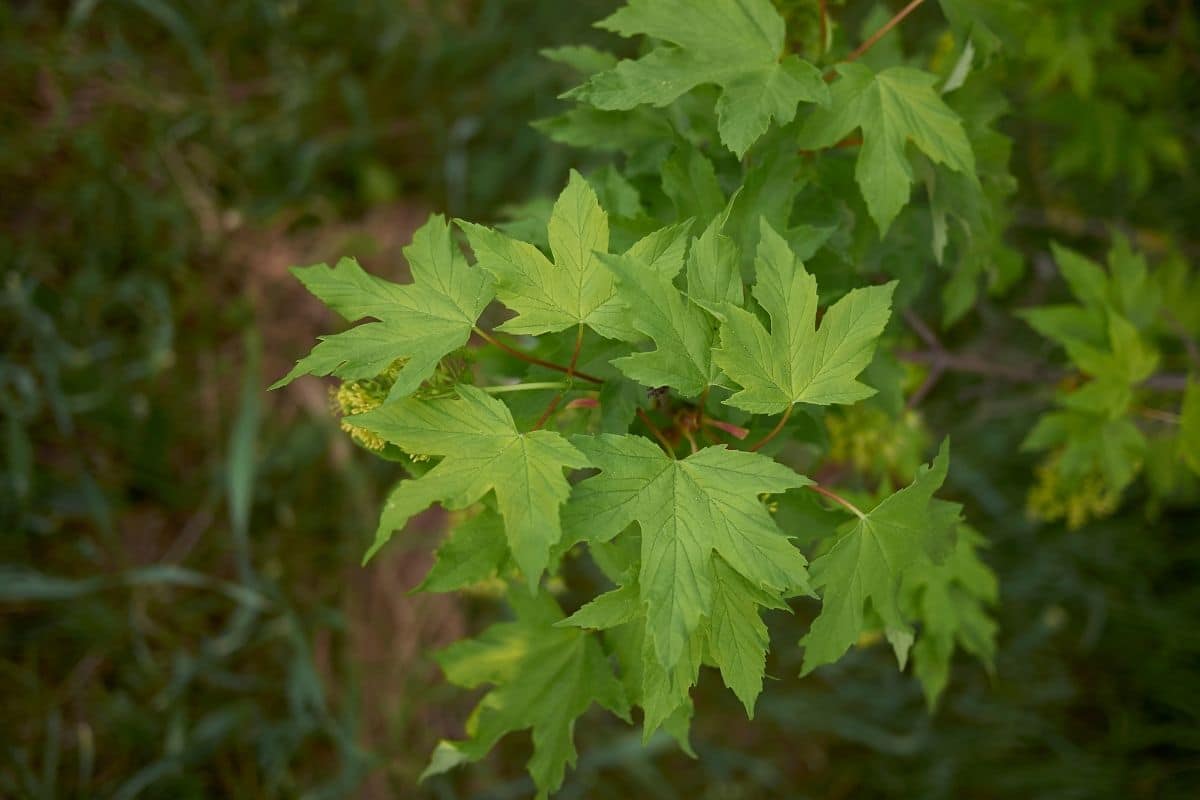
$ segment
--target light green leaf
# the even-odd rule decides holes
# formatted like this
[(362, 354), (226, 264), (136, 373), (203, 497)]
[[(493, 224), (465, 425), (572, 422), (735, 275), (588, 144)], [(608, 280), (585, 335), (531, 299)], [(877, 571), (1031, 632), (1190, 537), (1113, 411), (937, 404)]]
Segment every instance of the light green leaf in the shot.
[(452, 644), (436, 657), (450, 683), (467, 688), (492, 685), (467, 722), (467, 741), (440, 743), (425, 774), (436, 774), (468, 761), (475, 761), (486, 755), (500, 738), (512, 731), (531, 730), (534, 753), (527, 765), (537, 787), (537, 797), (544, 798), (561, 786), (567, 765), (575, 765), (577, 754), (573, 739), (574, 722), (595, 702), (628, 721), (628, 704), (622, 685), (614, 675), (595, 637), (575, 628), (555, 626), (563, 616), (552, 598), (544, 593), (531, 597), (513, 590), (508, 597), (516, 613), (516, 621), (494, 625), (476, 639)]
[(630, 583), (603, 594), (581, 607), (574, 613), (558, 624), (600, 630), (612, 628), (629, 622), (638, 617), (640, 610), (639, 592), (636, 583)]
[(760, 616), (760, 607), (788, 610), (788, 606), (774, 594), (762, 590), (749, 582), (721, 558), (714, 555), (713, 603), (708, 634), (709, 650), (726, 684), (742, 702), (749, 717), (753, 718), (755, 702), (761, 691), (765, 667), (765, 658), (769, 643), (768, 631)]
[(717, 365), (743, 388), (724, 402), (756, 414), (778, 414), (797, 402), (824, 405), (838, 403), (851, 404), (874, 394), (874, 390), (856, 380), (872, 359), (878, 337), (888, 322), (894, 283), (853, 290), (830, 307), (816, 330), (818, 294), (815, 278), (808, 274), (785, 240), (763, 220), (756, 263), (757, 282), (752, 293), (772, 320), (770, 333), (753, 313), (731, 306), (721, 327), (720, 344), (712, 356)]
[(503, 520), (497, 513), (488, 508), (456, 526), (438, 549), (435, 562), (422, 582), (414, 591), (437, 592), (449, 592), (477, 584), (495, 576), (508, 557), (508, 549)]
[(694, 709), (689, 692), (698, 677), (700, 662), (702, 637), (696, 637), (695, 645), (673, 670), (666, 672), (653, 655), (653, 646), (647, 639), (646, 615), (643, 610), (631, 621), (606, 631), (605, 637), (617, 659), (621, 680), (630, 702), (643, 707), (643, 741), (647, 742), (659, 727), (666, 729), (689, 756), (696, 757), (688, 740), (691, 717)]
[(517, 317), (501, 325), (498, 329), (517, 334), (539, 334), (559, 331), (586, 323), (603, 336), (617, 338), (615, 333), (598, 320), (597, 311), (614, 296), (612, 276), (598, 264), (596, 252), (607, 252), (609, 244), (608, 220), (592, 188), (578, 172), (572, 170), (568, 184), (556, 202), (547, 229), (553, 263), (533, 245), (513, 239), (483, 226), (459, 220), (458, 224), (464, 230), (480, 267), (495, 275), (497, 298), (517, 313)]
[(856, 177), (871, 216), (883, 234), (891, 223), (908, 200), (914, 173), (904, 149), (910, 140), (933, 161), (975, 179), (975, 159), (961, 120), (942, 100), (935, 89), (937, 76), (906, 67), (892, 67), (876, 74), (860, 63), (844, 63), (837, 66), (840, 78), (832, 84), (832, 102), (828, 109), (817, 108), (805, 121), (799, 135), (799, 145), (810, 150), (836, 145), (856, 129), (861, 129), (863, 140), (856, 167)]
[(913, 651), (914, 671), (922, 685), (928, 706), (934, 708), (948, 681), (951, 661), (956, 645), (962, 647), (991, 670), (995, 652), (997, 627), (986, 608), (998, 600), (998, 586), (995, 574), (980, 558), (977, 551), (986, 543), (982, 536), (967, 526), (959, 525), (954, 550), (944, 562), (937, 564), (930, 561), (919, 562), (906, 574), (904, 582), (905, 610), (921, 624), (921, 632)]
[(701, 235), (694, 240), (689, 251), (687, 263), (687, 285), (689, 299), (718, 316), (723, 315), (727, 306), (741, 306), (743, 302), (743, 287), (740, 266), (740, 253), (735, 241), (722, 232), (737, 197), (736, 192), (723, 210), (714, 217)]
[(912, 484), (888, 497), (846, 529), (828, 551), (814, 560), (811, 571), (813, 586), (822, 590), (822, 610), (801, 642), (805, 649), (802, 674), (839, 659), (858, 638), (863, 629), (864, 610), (868, 601), (887, 629), (912, 632), (899, 607), (900, 586), (907, 570), (924, 557), (931, 540), (941, 536), (942, 515), (931, 514), (931, 501), (934, 493), (944, 482), (949, 463), (948, 442), (944, 442), (932, 465), (922, 467)]
[(367, 275), (353, 259), (344, 258), (332, 270), (325, 264), (291, 270), (308, 290), (349, 321), (373, 316), (376, 320), (335, 335), (320, 337), (321, 342), (284, 377), (270, 388), (278, 388), (303, 375), (334, 375), (346, 381), (376, 377), (398, 359), (405, 359), (388, 396), (389, 401), (410, 395), (433, 373), (442, 357), (465, 345), (480, 314), (493, 297), (492, 278), (484, 271), (471, 268), (451, 239), (449, 226), (440, 215), (435, 215), (415, 233), (411, 244), (404, 249), (414, 281), (404, 286)]
[(1131, 420), (1125, 417), (1112, 419), (1093, 413), (1071, 409), (1044, 414), (1022, 443), (1021, 449), (1031, 451), (1044, 451), (1062, 448), (1057, 464), (1057, 472), (1068, 485), (1076, 487), (1090, 476), (1099, 474), (1113, 491), (1120, 492), (1132, 482), (1140, 469), (1147, 445), (1145, 436)]
[(726, 203), (724, 193), (721, 189), (712, 163), (699, 149), (682, 143), (661, 167), (661, 184), (663, 192), (672, 202), (679, 218), (695, 218), (702, 221), (708, 221), (721, 212)]
[(616, 57), (611, 54), (586, 45), (570, 45), (539, 50), (539, 54), (550, 61), (568, 66), (585, 75), (590, 75), (604, 70), (613, 68), (617, 62)]
[(648, 387), (670, 386), (686, 396), (696, 396), (712, 383), (715, 376), (711, 355), (715, 330), (713, 321), (703, 309), (693, 303), (673, 285), (672, 276), (655, 270), (640, 259), (628, 255), (622, 256), (601, 256), (601, 261), (619, 280), (619, 297), (631, 314), (633, 327), (653, 341), (657, 349), (616, 359), (612, 363), (628, 377)]
[(1200, 384), (1193, 378), (1188, 380), (1182, 403), (1180, 414), (1180, 451), (1185, 462), (1191, 470), (1200, 475)]
[(658, 663), (670, 671), (689, 649), (703, 618), (713, 614), (714, 583), (712, 557), (714, 552), (752, 585), (775, 595), (796, 589), (807, 591), (806, 560), (780, 531), (758, 497), (763, 492), (782, 492), (811, 481), (764, 456), (712, 446), (677, 462), (645, 437), (602, 435), (594, 438), (576, 437), (572, 440), (602, 472), (578, 484), (564, 513), (564, 526), (571, 537), (601, 542), (614, 538), (636, 520), (641, 530), (642, 555), (638, 583)]
[(783, 125), (793, 120), (799, 102), (828, 102), (829, 93), (817, 68), (793, 55), (784, 55), (785, 23), (769, 0), (631, 0), (626, 5), (598, 25), (623, 36), (645, 35), (666, 42), (637, 61), (623, 60), (612, 69), (593, 75), (586, 84), (565, 95), (607, 110), (631, 109), (642, 104), (665, 106), (696, 86), (714, 83), (723, 89), (716, 106), (720, 138), (739, 158), (765, 132), (773, 119)]
[(451, 509), (464, 508), (494, 490), (512, 555), (532, 589), (549, 561), (550, 548), (561, 538), (559, 509), (571, 491), (562, 469), (589, 466), (582, 454), (557, 433), (549, 431), (518, 432), (509, 409), (502, 402), (473, 387), (458, 386), (458, 399), (423, 400), (409, 399), (349, 418), (355, 426), (374, 432), (410, 453), (444, 457), (440, 463), (420, 478), (402, 481), (387, 498), (374, 542), (364, 558), (367, 562), (413, 515), (438, 502)]
[[(458, 224), (466, 234), (480, 266), (496, 276), (496, 296), (519, 315), (498, 327), (510, 333), (533, 335), (561, 331), (583, 323), (608, 339), (635, 340), (638, 333), (629, 323), (625, 305), (617, 298), (614, 277), (599, 260), (609, 249), (609, 222), (593, 188), (578, 172), (572, 171), (568, 184), (554, 205), (547, 227), (549, 247), (555, 258), (552, 263), (538, 248), (485, 227), (460, 220)], [(686, 234), (686, 228), (676, 225), (647, 235), (629, 250), (648, 259), (650, 270), (670, 270), (686, 242), (674, 242)]]

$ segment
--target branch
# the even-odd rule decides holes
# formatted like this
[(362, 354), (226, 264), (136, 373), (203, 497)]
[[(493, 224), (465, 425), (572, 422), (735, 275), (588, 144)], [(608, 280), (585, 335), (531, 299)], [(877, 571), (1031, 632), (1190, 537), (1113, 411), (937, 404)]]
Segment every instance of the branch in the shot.
[[(930, 365), (930, 374), (909, 400), (908, 406), (913, 407), (924, 399), (945, 372), (957, 372), (997, 378), (1018, 383), (1053, 384), (1078, 373), (1074, 371), (1061, 369), (1038, 364), (1024, 365), (996, 363), (980, 356), (968, 353), (953, 353), (947, 350), (939, 338), (927, 324), (909, 308), (904, 310), (904, 319), (929, 349), (922, 351), (898, 351), (895, 356), (903, 361)], [(1145, 388), (1158, 391), (1185, 391), (1189, 377), (1182, 373), (1159, 373), (1148, 378), (1139, 385)]]
[[(974, 354), (957, 354), (946, 351), (900, 351), (895, 354), (902, 361), (926, 364), (941, 371), (957, 372), (996, 378), (1017, 383), (1053, 384), (1078, 373), (1072, 371), (1037, 365), (1026, 367), (1020, 365), (995, 363)], [(1143, 388), (1168, 392), (1183, 392), (1187, 385), (1187, 374), (1164, 372), (1151, 376), (1140, 384)]]
[(647, 427), (667, 453), (673, 458), (676, 458), (674, 448), (666, 437), (649, 416), (643, 409), (639, 407), (635, 410), (639, 418), (643, 423)]
[[(577, 326), (577, 334), (572, 354), (566, 373), (568, 386), (570, 385), (575, 373), (575, 368), (580, 354), (584, 331), (582, 323)], [(555, 396), (533, 426), (533, 430), (539, 430), (552, 415), (562, 400), (564, 392), (560, 391)]]
[(845, 63), (855, 61), (863, 55), (898, 24), (920, 6), (925, 0), (913, 0), (874, 33), (861, 45), (844, 59)]
[(765, 436), (748, 449), (752, 452), (756, 452), (768, 443), (781, 431), (791, 415), (794, 405), (789, 405), (773, 429)]
[(866, 514), (847, 500), (839, 495), (815, 483), (806, 485), (807, 488), (841, 505), (853, 513), (861, 519), (866, 519)]
[(482, 339), (521, 360), (546, 368), (568, 374), (595, 384), (603, 384), (603, 380), (594, 376), (576, 371), (571, 373), (570, 368), (532, 356), (501, 341), (479, 327), (474, 327), (473, 331)]

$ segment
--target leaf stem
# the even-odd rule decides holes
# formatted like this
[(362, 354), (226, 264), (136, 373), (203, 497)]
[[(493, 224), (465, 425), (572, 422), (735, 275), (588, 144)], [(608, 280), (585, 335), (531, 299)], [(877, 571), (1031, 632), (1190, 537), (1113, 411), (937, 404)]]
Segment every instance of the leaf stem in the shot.
[(923, 4), (924, 0), (912, 0), (908, 4), (874, 33), (862, 44), (845, 58), (845, 62), (855, 61), (863, 55), (905, 18)]
[(839, 495), (815, 483), (805, 486), (809, 489), (827, 498), (849, 510), (861, 519), (866, 520), (866, 514), (853, 504)]
[(531, 391), (568, 388), (570, 384), (566, 382), (555, 382), (532, 382), (481, 387), (482, 391), (491, 394), (499, 394), (513, 392)]
[[(580, 353), (583, 340), (584, 329), (582, 323), (577, 326), (577, 334), (572, 354), (567, 370), (567, 382), (569, 388), (575, 373), (575, 369)], [(565, 392), (560, 392), (556, 394), (542, 414), (534, 424), (533, 430), (540, 430), (561, 402)]]
[(597, 384), (602, 384), (603, 380), (594, 376), (580, 372), (569, 372), (569, 368), (561, 365), (532, 356), (503, 342), (478, 326), (472, 330), (485, 341), (495, 346), (521, 360), (549, 369), (569, 374), (586, 381)]
[(709, 417), (705, 414), (701, 419), (702, 425), (714, 427), (725, 432), (736, 438), (740, 441), (745, 439), (749, 433), (747, 429), (722, 420)]
[(748, 449), (753, 452), (757, 451), (768, 443), (781, 431), (791, 415), (794, 405), (789, 405), (773, 429), (756, 443)]
[(1138, 407), (1136, 410), (1139, 415), (1147, 419), (1170, 425), (1179, 425), (1181, 422), (1181, 415), (1176, 413), (1158, 409), (1146, 407)]
[(667, 453), (674, 459), (676, 456), (674, 450), (669, 441), (645, 411), (640, 407), (635, 410), (639, 418), (643, 423), (647, 427)]

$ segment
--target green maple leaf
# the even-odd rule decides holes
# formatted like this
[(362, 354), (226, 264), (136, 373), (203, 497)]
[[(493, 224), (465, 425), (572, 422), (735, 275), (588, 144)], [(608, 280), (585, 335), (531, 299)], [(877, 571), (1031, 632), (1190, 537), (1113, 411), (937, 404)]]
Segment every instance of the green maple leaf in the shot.
[(1078, 487), (1091, 476), (1099, 474), (1113, 491), (1120, 492), (1134, 480), (1141, 468), (1147, 449), (1147, 437), (1134, 422), (1125, 416), (1115, 418), (1076, 409), (1044, 413), (1020, 446), (1027, 451), (1047, 451), (1060, 450), (1056, 470), (1069, 487)]
[[(629, 326), (624, 306), (617, 300), (614, 277), (599, 261), (598, 255), (609, 252), (609, 220), (590, 184), (573, 169), (567, 185), (554, 205), (547, 227), (549, 247), (554, 257), (553, 263), (536, 247), (480, 225), (458, 220), (458, 225), (464, 230), (480, 267), (496, 276), (496, 296), (518, 315), (498, 328), (511, 333), (533, 335), (561, 331), (584, 323), (606, 338), (635, 339), (638, 333)], [(662, 245), (684, 232), (673, 227), (651, 234), (630, 249), (634, 254), (672, 259), (678, 251)]]
[(812, 586), (822, 590), (822, 610), (801, 643), (805, 648), (803, 675), (818, 667), (838, 660), (863, 632), (864, 610), (868, 601), (889, 632), (912, 633), (899, 608), (899, 592), (904, 573), (926, 553), (932, 539), (939, 537), (945, 524), (931, 509), (932, 496), (944, 481), (948, 467), (948, 442), (944, 442), (932, 465), (922, 467), (912, 484), (885, 499), (841, 534), (830, 550), (814, 560), (811, 568)]
[(595, 637), (575, 628), (555, 626), (563, 615), (554, 600), (544, 593), (531, 597), (513, 590), (508, 597), (516, 613), (515, 621), (494, 625), (476, 639), (455, 643), (436, 656), (450, 683), (467, 688), (492, 685), (468, 720), (466, 741), (440, 741), (422, 778), (443, 772), (462, 763), (476, 761), (486, 755), (500, 738), (513, 731), (530, 729), (534, 752), (527, 766), (537, 788), (537, 797), (544, 798), (561, 786), (567, 764), (574, 765), (577, 757), (573, 739), (574, 721), (596, 703), (629, 721), (628, 701)]
[(700, 236), (694, 239), (689, 250), (687, 265), (687, 285), (689, 299), (713, 313), (721, 315), (727, 306), (740, 306), (743, 302), (744, 291), (740, 268), (740, 252), (734, 240), (722, 232), (738, 197), (736, 192), (723, 210), (715, 216)]
[(612, 364), (628, 377), (648, 387), (670, 386), (686, 396), (696, 396), (712, 383), (716, 375), (712, 360), (712, 348), (715, 331), (714, 322), (707, 312), (675, 287), (670, 270), (656, 270), (632, 253), (621, 256), (601, 256), (601, 260), (619, 281), (619, 300), (624, 303), (634, 329), (649, 338), (657, 346), (654, 351), (637, 353), (613, 360)]
[(808, 479), (762, 455), (710, 446), (680, 461), (672, 459), (647, 438), (634, 436), (603, 435), (593, 438), (576, 436), (573, 440), (601, 473), (577, 485), (564, 512), (564, 526), (570, 535), (596, 542), (610, 541), (636, 520), (641, 530), (641, 562), (637, 581), (657, 662), (669, 671), (685, 656), (703, 619), (713, 614), (717, 580), (713, 564), (714, 552), (755, 588), (776, 593), (807, 588), (806, 560), (777, 527), (758, 497), (763, 492), (781, 492), (810, 483)]
[(998, 587), (995, 575), (979, 557), (976, 551), (986, 543), (982, 536), (968, 526), (959, 525), (954, 549), (946, 560), (939, 564), (927, 561), (917, 563), (906, 576), (903, 590), (906, 596), (906, 608), (912, 617), (921, 621), (921, 632), (913, 649), (914, 670), (922, 685), (929, 707), (933, 708), (948, 682), (951, 659), (957, 644), (981, 660), (990, 671), (995, 652), (996, 624), (987, 614), (986, 607), (998, 601)]
[(349, 418), (355, 426), (374, 432), (410, 453), (445, 457), (440, 463), (420, 478), (403, 481), (388, 495), (374, 542), (364, 558), (367, 562), (412, 516), (438, 501), (448, 508), (464, 508), (494, 490), (512, 556), (533, 588), (549, 561), (550, 548), (561, 538), (559, 510), (571, 491), (562, 469), (588, 467), (588, 462), (580, 452), (557, 433), (549, 431), (518, 432), (508, 406), (474, 387), (458, 386), (458, 399), (422, 400), (410, 398)]
[(1179, 428), (1180, 450), (1183, 460), (1193, 472), (1200, 476), (1200, 383), (1194, 378), (1189, 378), (1181, 405)]
[(756, 699), (761, 692), (769, 639), (768, 631), (760, 616), (761, 607), (790, 610), (779, 596), (749, 582), (722, 558), (714, 557), (714, 599), (707, 632), (709, 652), (720, 671), (725, 683), (743, 703), (749, 717), (753, 718)]
[(941, 99), (935, 90), (936, 76), (906, 67), (892, 67), (876, 74), (860, 63), (843, 63), (836, 67), (841, 78), (832, 84), (832, 101), (828, 109), (818, 108), (806, 119), (799, 134), (800, 146), (809, 149), (825, 148), (837, 144), (856, 129), (862, 130), (863, 143), (856, 163), (856, 177), (871, 216), (883, 234), (909, 198), (914, 173), (904, 149), (910, 140), (932, 160), (975, 180), (975, 159), (960, 118)]
[(816, 279), (806, 272), (787, 242), (763, 219), (756, 261), (757, 280), (752, 294), (772, 319), (769, 333), (755, 315), (738, 307), (727, 307), (720, 333), (720, 345), (713, 353), (713, 361), (743, 388), (724, 402), (756, 414), (778, 414), (797, 402), (824, 405), (837, 403), (852, 404), (876, 392), (856, 379), (871, 361), (879, 335), (887, 324), (895, 282), (851, 291), (827, 310), (818, 331), (816, 324), (818, 297)]
[(480, 583), (496, 576), (507, 560), (509, 551), (503, 519), (492, 509), (484, 509), (481, 513), (457, 525), (437, 551), (435, 562), (422, 582), (414, 591), (433, 592), (450, 592)]
[(694, 87), (704, 84), (717, 84), (722, 90), (716, 105), (720, 138), (739, 158), (765, 132), (773, 119), (784, 125), (793, 119), (800, 101), (827, 103), (830, 95), (818, 69), (794, 55), (784, 55), (785, 22), (768, 0), (632, 0), (598, 25), (622, 36), (646, 35), (667, 43), (635, 61), (623, 60), (613, 68), (594, 75), (583, 85), (565, 95), (605, 110), (628, 110), (644, 104), (666, 106)]
[[(761, 691), (768, 645), (768, 631), (760, 616), (761, 607), (790, 610), (776, 593), (759, 588), (748, 581), (718, 555), (712, 557), (713, 600), (711, 611), (692, 644), (706, 640), (712, 660), (720, 670), (725, 683), (740, 699), (751, 718), (756, 699)], [(687, 700), (687, 691), (695, 682), (700, 659), (698, 649), (695, 659), (684, 658), (673, 670), (665, 670), (657, 660), (641, 664), (638, 671), (646, 683), (640, 687), (637, 697), (646, 697), (645, 705), (652, 710), (645, 728), (646, 737)], [(604, 630), (640, 621), (643, 635), (647, 629), (640, 588), (635, 575), (619, 587), (595, 598), (559, 624)], [(653, 653), (653, 649), (641, 648), (639, 654)]]
[(643, 707), (643, 741), (647, 743), (658, 727), (664, 727), (688, 754), (695, 757), (688, 741), (688, 731), (694, 708), (689, 691), (696, 684), (704, 650), (706, 629), (699, 630), (689, 641), (682, 658), (671, 668), (664, 668), (656, 657), (646, 610), (641, 600), (636, 574), (625, 575), (621, 586), (596, 598), (557, 625), (605, 630), (619, 664), (623, 684), (630, 701)]
[(291, 270), (309, 291), (350, 322), (372, 316), (375, 320), (339, 334), (321, 337), (321, 342), (284, 377), (270, 388), (278, 388), (305, 374), (334, 375), (346, 381), (376, 377), (400, 358), (405, 360), (388, 395), (389, 401), (411, 394), (434, 372), (441, 358), (466, 344), (479, 315), (493, 298), (492, 279), (485, 271), (471, 268), (451, 238), (449, 226), (441, 215), (434, 215), (414, 234), (412, 243), (403, 250), (415, 281), (404, 286), (368, 275), (353, 259), (343, 258), (332, 270), (325, 264)]

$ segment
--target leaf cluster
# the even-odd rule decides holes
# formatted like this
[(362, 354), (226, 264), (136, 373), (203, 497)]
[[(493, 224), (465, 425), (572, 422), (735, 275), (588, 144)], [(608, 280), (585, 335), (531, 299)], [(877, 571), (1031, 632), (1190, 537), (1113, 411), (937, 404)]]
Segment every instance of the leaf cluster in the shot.
[[(938, 76), (907, 66), (878, 69), (854, 61), (825, 76), (812, 58), (786, 52), (785, 21), (767, 0), (720, 4), (686, 0), (632, 0), (599, 26), (649, 43), (644, 56), (622, 61), (590, 48), (564, 48), (549, 54), (582, 73), (584, 84), (564, 95), (576, 108), (539, 126), (554, 139), (622, 153), (619, 162), (571, 177), (555, 202), (499, 228), (433, 216), (406, 250), (413, 282), (396, 285), (367, 275), (351, 260), (295, 270), (311, 292), (356, 326), (322, 340), (278, 385), (308, 373), (358, 381), (390, 369), (388, 391), (344, 420), (409, 467), (387, 499), (368, 559), (416, 514), (436, 503), (452, 512), (454, 525), (421, 589), (446, 592), (502, 580), (516, 617), (446, 651), (440, 660), (449, 680), (465, 687), (490, 685), (460, 740), (441, 743), (426, 773), (431, 775), (483, 756), (507, 731), (532, 730), (531, 774), (543, 796), (561, 785), (566, 764), (574, 764), (573, 725), (594, 702), (624, 719), (639, 706), (644, 738), (664, 727), (688, 751), (691, 693), (703, 666), (713, 666), (752, 716), (767, 673), (771, 641), (767, 612), (817, 613), (802, 641), (805, 675), (881, 633), (903, 669), (911, 657), (932, 705), (943, 689), (956, 645), (990, 663), (996, 634), (985, 608), (996, 600), (995, 581), (977, 554), (983, 538), (963, 525), (960, 506), (935, 498), (950, 468), (946, 441), (931, 464), (836, 487), (826, 486), (831, 446), (823, 420), (837, 408), (869, 403), (895, 417), (905, 377), (879, 349), (911, 273), (873, 261), (901, 231), (930, 219), (911, 204), (913, 183), (947, 180), (953, 197), (987, 205), (971, 130), (937, 90)], [(968, 233), (987, 216), (956, 209)], [(470, 351), (475, 369), (452, 371), (448, 363)], [(851, 224), (821, 210), (831, 196)], [(841, 144), (856, 135), (857, 158), (847, 161)]]

